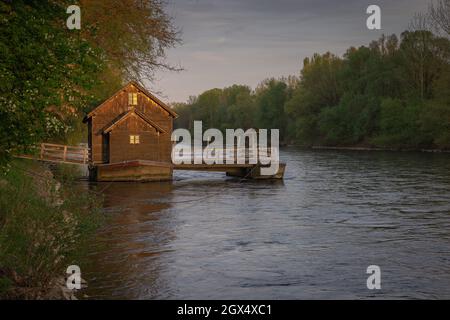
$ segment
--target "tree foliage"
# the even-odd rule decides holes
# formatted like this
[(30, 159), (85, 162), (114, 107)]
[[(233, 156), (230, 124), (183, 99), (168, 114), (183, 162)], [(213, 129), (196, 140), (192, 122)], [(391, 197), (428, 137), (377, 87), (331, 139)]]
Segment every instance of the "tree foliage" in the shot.
[[(354, 146), (397, 148), (450, 148), (450, 40), (426, 30), (411, 30), (402, 33), (400, 39), (396, 35), (384, 36), (366, 46), (349, 48), (342, 58), (331, 53), (317, 54), (304, 60), (303, 67), (298, 78), (264, 80), (254, 91), (242, 86), (236, 86), (208, 91), (177, 107), (181, 114), (178, 126), (190, 127), (191, 120), (204, 120), (207, 127), (228, 128), (279, 128), (282, 141), (305, 145)], [(226, 98), (225, 92), (239, 89), (244, 90), (240, 101)]]
[[(156, 68), (162, 67), (171, 68), (163, 61), (165, 49), (175, 44), (178, 40), (176, 31), (169, 16), (165, 13), (163, 3), (158, 0), (78, 1), (58, 0), (16, 0), (12, 1), (0, 1), (0, 104), (0, 163), (7, 161), (12, 153), (19, 153), (41, 141), (56, 141), (81, 140), (85, 130), (80, 124), (84, 113), (113, 93), (127, 80), (134, 78), (138, 80), (151, 79)], [(81, 30), (70, 30), (66, 27), (67, 7), (77, 3), (81, 8)]]
[(42, 138), (64, 135), (69, 128), (66, 121), (83, 106), (90, 103), (92, 98), (87, 92), (96, 84), (95, 74), (103, 68), (100, 53), (92, 48), (87, 41), (80, 37), (78, 33), (72, 33), (65, 27), (66, 7), (63, 1), (18, 1), (8, 3), (0, 1), (0, 50), (2, 58), (0, 64), (0, 158), (4, 159), (8, 153), (30, 145)]
[(102, 50), (106, 56), (110, 66), (120, 70), (124, 79), (151, 80), (155, 70), (161, 68), (173, 70), (180, 69), (165, 63), (165, 50), (179, 42), (179, 32), (174, 26), (171, 18), (164, 10), (164, 3), (160, 0), (117, 0), (113, 1), (97, 0), (79, 0), (80, 6), (83, 10), (83, 20), (82, 34), (93, 46)]

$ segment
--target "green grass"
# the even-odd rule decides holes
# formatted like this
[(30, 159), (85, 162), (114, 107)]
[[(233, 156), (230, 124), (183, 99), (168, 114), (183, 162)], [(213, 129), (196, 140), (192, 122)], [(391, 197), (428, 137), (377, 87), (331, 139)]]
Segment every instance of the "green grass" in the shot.
[(63, 183), (58, 183), (46, 169), (29, 161), (13, 161), (8, 170), (4, 171), (0, 177), (0, 298), (34, 298), (49, 289), (53, 279), (59, 276), (63, 276), (68, 265), (75, 264), (80, 265), (87, 245), (91, 236), (101, 222), (98, 197), (90, 195), (86, 190), (78, 190), (76, 184), (70, 182), (70, 178), (64, 174)]

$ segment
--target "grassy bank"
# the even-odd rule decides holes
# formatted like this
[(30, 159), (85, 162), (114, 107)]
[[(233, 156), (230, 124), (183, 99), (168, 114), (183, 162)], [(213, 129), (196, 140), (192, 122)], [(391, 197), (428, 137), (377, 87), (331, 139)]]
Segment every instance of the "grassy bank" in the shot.
[(99, 198), (82, 189), (79, 184), (73, 183), (73, 170), (65, 168), (58, 168), (56, 176), (44, 165), (25, 160), (11, 162), (8, 167), (3, 169), (0, 178), (0, 298), (7, 299), (29, 299), (64, 298), (59, 289), (67, 268), (71, 264), (80, 265), (83, 259), (85, 249), (92, 234), (100, 222)]

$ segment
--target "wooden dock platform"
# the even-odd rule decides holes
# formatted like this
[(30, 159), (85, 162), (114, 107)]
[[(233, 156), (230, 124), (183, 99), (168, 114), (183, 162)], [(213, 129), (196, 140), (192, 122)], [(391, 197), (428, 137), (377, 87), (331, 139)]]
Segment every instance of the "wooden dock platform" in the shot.
[(227, 176), (231, 176), (252, 179), (282, 179), (284, 175), (286, 164), (280, 162), (278, 170), (276, 174), (267, 176), (261, 174), (260, 168), (265, 166), (258, 164), (251, 164), (247, 163), (243, 164), (178, 164), (173, 166), (174, 170), (204, 171), (213, 172), (225, 172)]
[(203, 171), (210, 172), (224, 172), (228, 176), (239, 177), (249, 179), (281, 179), (283, 178), (286, 165), (283, 163), (279, 163), (279, 168), (276, 174), (269, 176), (261, 175), (260, 169), (262, 165), (254, 164), (172, 164), (164, 162), (160, 162), (143, 160), (135, 160), (109, 164), (99, 164), (92, 167), (91, 172), (91, 179), (98, 181), (167, 181), (172, 180), (173, 170)]
[[(249, 158), (247, 153), (246, 163), (226, 163), (220, 164), (194, 163), (194, 155), (188, 155), (192, 163), (175, 164), (168, 162), (164, 162), (145, 160), (134, 160), (111, 163), (92, 163), (91, 156), (89, 148), (78, 146), (71, 146), (46, 143), (41, 143), (36, 149), (35, 155), (19, 155), (15, 157), (51, 162), (84, 165), (89, 165), (90, 179), (97, 181), (165, 181), (172, 180), (173, 174), (173, 170), (181, 170), (215, 172), (224, 172), (228, 176), (240, 177), (247, 179), (282, 179), (284, 175), (286, 164), (281, 162), (279, 164), (278, 171), (273, 175), (261, 175), (261, 169), (266, 165), (248, 163)], [(224, 155), (228, 152), (238, 152), (234, 149), (232, 150), (224, 150)]]

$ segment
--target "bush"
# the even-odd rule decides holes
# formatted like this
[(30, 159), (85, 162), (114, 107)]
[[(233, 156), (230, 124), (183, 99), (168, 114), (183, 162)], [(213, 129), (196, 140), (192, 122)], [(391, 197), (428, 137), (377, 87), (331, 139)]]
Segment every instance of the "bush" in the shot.
[(368, 101), (367, 97), (360, 95), (345, 95), (338, 106), (334, 107), (329, 107), (322, 109), (319, 119), (319, 128), (325, 144), (330, 145), (336, 145), (341, 146), (358, 144), (366, 137), (371, 135), (375, 129), (379, 110), (377, 102), (373, 99)]
[(10, 170), (1, 177), (0, 196), (0, 297), (37, 298), (45, 295), (45, 291), (52, 286), (52, 280), (65, 274), (65, 270), (69, 264), (79, 264), (86, 244), (99, 222), (99, 207), (96, 199), (85, 192), (77, 192), (53, 180), (50, 172), (38, 167), (32, 169), (23, 162), (14, 162)]
[(381, 104), (380, 119), (380, 130), (378, 135), (373, 139), (373, 143), (377, 146), (381, 147), (400, 148), (419, 148), (428, 144), (427, 137), (424, 135), (420, 125), (420, 115), (423, 107), (420, 103), (413, 101), (403, 102), (402, 100), (389, 98), (383, 100)]
[(450, 149), (450, 106), (436, 101), (433, 101), (426, 105), (421, 115), (420, 120), (421, 127), (425, 134), (428, 138), (431, 146), (435, 148), (446, 149)]

